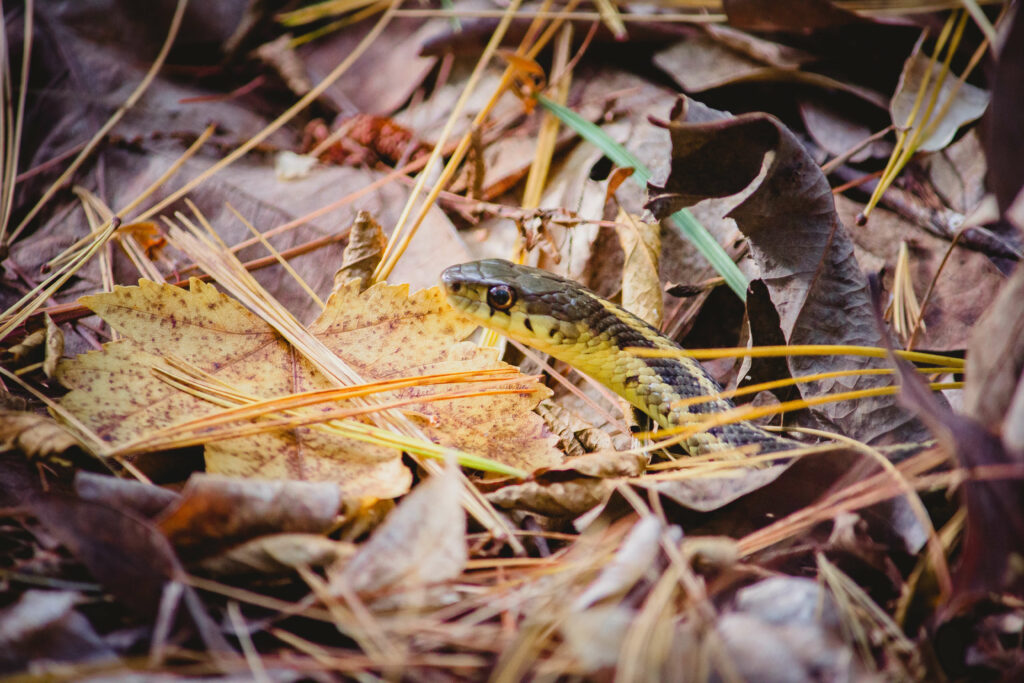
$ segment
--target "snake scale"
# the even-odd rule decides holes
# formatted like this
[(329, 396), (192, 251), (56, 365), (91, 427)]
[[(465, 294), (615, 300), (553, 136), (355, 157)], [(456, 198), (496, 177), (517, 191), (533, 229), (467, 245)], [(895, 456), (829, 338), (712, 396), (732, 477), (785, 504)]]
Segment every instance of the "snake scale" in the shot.
[[(726, 411), (735, 407), (731, 401), (721, 398), (683, 406), (672, 407), (680, 399), (716, 395), (723, 390), (698, 361), (686, 357), (664, 358), (640, 358), (625, 349), (632, 347), (679, 351), (681, 347), (632, 314), (577, 283), (542, 270), (497, 259), (488, 259), (452, 266), (443, 272), (441, 279), (450, 304), (482, 325), (572, 365), (614, 391), (666, 429), (706, 419), (707, 414)], [(789, 449), (800, 445), (744, 421), (715, 427), (690, 437), (683, 445), (692, 456), (757, 444), (762, 453)]]

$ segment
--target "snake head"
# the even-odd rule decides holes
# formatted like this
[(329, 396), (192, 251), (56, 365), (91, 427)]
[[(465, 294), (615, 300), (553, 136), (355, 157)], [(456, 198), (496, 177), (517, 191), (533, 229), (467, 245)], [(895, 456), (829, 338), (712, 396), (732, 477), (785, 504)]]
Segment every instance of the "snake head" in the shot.
[(486, 259), (450, 267), (441, 274), (441, 281), (450, 304), (482, 325), (501, 332), (515, 339), (536, 347), (540, 341), (553, 341), (576, 336), (579, 327), (574, 323), (584, 312), (579, 308), (590, 303), (587, 297), (580, 297), (581, 287), (575, 283), (540, 269), (519, 265), (500, 259)]

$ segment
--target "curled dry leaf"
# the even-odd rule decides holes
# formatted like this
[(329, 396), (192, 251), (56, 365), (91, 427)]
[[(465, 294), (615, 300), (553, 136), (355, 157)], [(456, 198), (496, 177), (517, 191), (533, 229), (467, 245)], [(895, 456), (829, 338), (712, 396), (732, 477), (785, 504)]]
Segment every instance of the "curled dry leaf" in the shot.
[(12, 360), (15, 367), (23, 367), (39, 360), (42, 355), (42, 368), (44, 373), (48, 378), (53, 376), (57, 364), (63, 354), (64, 348), (64, 339), (63, 332), (53, 321), (50, 316), (44, 314), (43, 318), (45, 327), (27, 335), (18, 343), (11, 346), (5, 350), (3, 355), (8, 357)]
[(537, 473), (532, 480), (521, 484), (509, 485), (488, 494), (486, 499), (500, 508), (525, 510), (553, 517), (575, 517), (588, 511), (605, 501), (613, 490), (618, 480), (628, 477), (637, 477), (643, 472), (647, 462), (646, 456), (622, 452), (603, 452), (579, 456), (561, 465)]
[(605, 432), (589, 423), (584, 421), (568, 410), (551, 400), (544, 400), (537, 406), (536, 411), (544, 420), (546, 425), (558, 438), (558, 448), (568, 456), (573, 457), (581, 456), (587, 453), (603, 450), (613, 450), (611, 437)]
[(353, 544), (331, 540), (321, 535), (297, 533), (284, 533), (263, 536), (253, 539), (213, 557), (202, 560), (198, 565), (204, 570), (216, 575), (225, 576), (252, 574), (274, 575), (288, 572), (300, 567), (324, 568), (356, 552)]
[(327, 531), (334, 522), (342, 502), (338, 487), (328, 482), (272, 481), (233, 478), (198, 473), (190, 477), (179, 501), (162, 516), (157, 525), (184, 557), (205, 556), (231, 545), (266, 534), (293, 532), (319, 533)]
[(60, 328), (57, 326), (49, 315), (44, 315), (46, 335), (45, 353), (43, 365), (44, 374), (48, 377), (53, 377), (56, 371), (57, 365), (63, 355), (64, 349), (64, 335)]
[(152, 518), (164, 511), (172, 504), (179, 500), (180, 494), (162, 487), (143, 482), (83, 471), (78, 471), (75, 476), (74, 483), (75, 492), (81, 500), (92, 502), (101, 502), (136, 513), (144, 517)]
[[(838, 218), (828, 181), (794, 135), (774, 117), (758, 113), (732, 117), (684, 98), (673, 112), (672, 122), (662, 123), (672, 135), (672, 170), (662, 187), (651, 185), (652, 198), (648, 206), (660, 219), (703, 198), (735, 195), (760, 175), (765, 154), (774, 152), (760, 185), (729, 214), (747, 237), (778, 320), (778, 329), (755, 329), (751, 315), (754, 342), (781, 334), (788, 344), (838, 344), (886, 346), (875, 322), (867, 284), (854, 256), (852, 242)], [(929, 435), (891, 396), (829, 404), (812, 410), (816, 418), (830, 428), (868, 443), (922, 441)], [(823, 371), (886, 367), (886, 360), (840, 356), (796, 357), (786, 358), (791, 375), (800, 376)], [(804, 397), (891, 384), (886, 376), (836, 378), (799, 386)]]
[[(220, 407), (172, 387), (154, 374), (153, 369), (166, 367), (164, 358), (178, 358), (247, 396), (267, 398), (332, 387), (267, 324), (210, 285), (193, 280), (189, 291), (140, 280), (139, 287), (117, 287), (113, 293), (86, 297), (83, 301), (126, 338), (59, 365), (59, 379), (72, 389), (61, 404), (113, 448), (142, 442), (153, 432), (218, 412)], [(379, 284), (360, 294), (357, 283), (350, 283), (334, 294), (312, 331), (368, 381), (506, 366), (496, 361), (493, 354), (461, 344), (475, 324), (456, 315), (445, 302), (438, 287), (408, 295), (408, 287)], [(401, 495), (412, 481), (399, 451), (359, 442), (305, 426), (206, 444), (207, 472), (239, 476), (336, 482), (347, 499), (384, 498)], [(521, 393), (412, 404), (407, 408), (428, 416), (432, 423), (425, 431), (440, 443), (530, 470), (560, 462), (553, 439), (532, 409), (549, 391), (525, 375), (516, 385)], [(392, 393), (393, 398), (416, 398), (446, 387), (416, 387)], [(336, 403), (312, 409), (327, 411), (339, 408)]]
[(46, 458), (66, 451), (78, 445), (78, 441), (70, 433), (51, 418), (33, 413), (8, 410), (0, 410), (0, 451), (17, 450), (29, 457)]
[(328, 575), (334, 590), (339, 591), (339, 584), (359, 592), (370, 592), (388, 588), (396, 590), (415, 590), (456, 578), (462, 572), (468, 558), (466, 542), (466, 517), (460, 501), (460, 485), (456, 470), (450, 468), (417, 486), (397, 507), (350, 560), (337, 563), (329, 569)]

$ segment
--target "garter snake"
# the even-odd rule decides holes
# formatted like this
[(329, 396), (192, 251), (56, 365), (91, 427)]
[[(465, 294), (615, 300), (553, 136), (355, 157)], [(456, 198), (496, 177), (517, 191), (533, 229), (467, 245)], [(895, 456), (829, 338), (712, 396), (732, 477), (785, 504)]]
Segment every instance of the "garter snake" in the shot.
[[(572, 365), (602, 383), (666, 429), (700, 421), (710, 413), (724, 412), (736, 406), (724, 398), (677, 407), (671, 405), (680, 399), (716, 395), (723, 390), (698, 361), (687, 358), (641, 358), (626, 351), (629, 346), (678, 351), (682, 348), (634, 315), (575, 282), (544, 271), (498, 259), (489, 259), (452, 266), (444, 271), (441, 278), (450, 305), (484, 326)], [(690, 454), (697, 455), (757, 444), (762, 452), (772, 452), (796, 447), (797, 443), (770, 433), (750, 423), (740, 422), (711, 428), (688, 439), (683, 445)]]

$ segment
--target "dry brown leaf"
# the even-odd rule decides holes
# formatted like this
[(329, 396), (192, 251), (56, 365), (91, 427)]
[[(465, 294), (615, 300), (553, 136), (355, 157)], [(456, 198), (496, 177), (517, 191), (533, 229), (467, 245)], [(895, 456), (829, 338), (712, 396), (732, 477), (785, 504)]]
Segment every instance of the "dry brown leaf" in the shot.
[[(684, 98), (673, 112), (673, 122), (664, 124), (672, 135), (673, 165), (663, 189), (652, 184), (649, 208), (660, 218), (709, 196), (734, 196), (760, 177), (755, 190), (729, 213), (749, 240), (763, 286), (754, 281), (748, 304), (755, 344), (766, 337), (790, 344), (840, 344), (885, 346), (884, 333), (876, 327), (867, 282), (854, 256), (852, 241), (839, 219), (828, 181), (793, 133), (775, 118), (764, 114), (749, 114), (733, 117)], [(834, 403), (811, 409), (815, 418), (828, 428), (870, 443), (923, 441), (930, 437), (927, 431), (891, 397), (881, 397)], [(833, 370), (887, 367), (887, 361), (843, 356), (790, 356), (785, 360), (793, 377)], [(833, 379), (798, 385), (803, 397), (889, 385), (891, 378), (876, 375)], [(773, 321), (762, 311), (770, 305), (778, 317)], [(767, 152), (774, 153), (762, 174)]]
[(972, 332), (966, 358), (967, 381), (964, 392), (964, 413), (994, 432), (1001, 431), (1009, 408), (1024, 381), (1024, 298), (1024, 267), (1018, 266), (1015, 273), (1004, 284), (990, 307), (985, 312)]
[(0, 451), (17, 450), (30, 457), (45, 458), (64, 452), (78, 445), (78, 441), (66, 430), (49, 417), (33, 413), (7, 410), (0, 410)]
[(646, 223), (620, 209), (616, 222), (617, 233), (625, 256), (623, 267), (622, 306), (657, 329), (661, 326), (664, 306), (660, 280), (659, 263), (661, 252), (661, 227), (659, 222)]
[[(924, 315), (924, 325), (915, 338), (914, 348), (932, 351), (949, 351), (963, 349), (984, 310), (990, 305), (1005, 278), (985, 254), (959, 244), (953, 250), (934, 284)], [(897, 214), (877, 208), (872, 214), (870, 227), (850, 232), (858, 261), (866, 272), (894, 271), (901, 242), (907, 241), (910, 248), (910, 269), (915, 291), (921, 297), (931, 284), (949, 248), (949, 241), (925, 232)], [(863, 205), (839, 195), (836, 199), (836, 207), (841, 220), (849, 225), (863, 209)]]
[(462, 571), (468, 558), (466, 542), (466, 518), (459, 499), (460, 485), (456, 472), (450, 469), (416, 487), (386, 519), (350, 561), (337, 563), (327, 571), (334, 591), (338, 591), (340, 586), (359, 592), (370, 592), (385, 588), (413, 590), (456, 578)]
[[(164, 367), (164, 357), (177, 357), (247, 395), (266, 398), (331, 387), (263, 321), (213, 287), (193, 279), (190, 291), (144, 281), (137, 287), (117, 287), (113, 293), (86, 297), (83, 301), (126, 338), (60, 365), (60, 379), (73, 389), (61, 403), (114, 448), (125, 445), (158, 430), (217, 412), (220, 408), (176, 389), (154, 376), (153, 367)], [(409, 295), (407, 286), (376, 285), (361, 294), (355, 281), (335, 293), (311, 330), (367, 380), (414, 376), (447, 371), (504, 367), (490, 353), (460, 342), (475, 326), (450, 310), (437, 287)], [(306, 427), (210, 443), (206, 448), (207, 471), (229, 475), (336, 482), (347, 499), (384, 498), (401, 495), (412, 481), (399, 451), (370, 445)], [(552, 437), (531, 409), (549, 392), (525, 376), (521, 385), (530, 393), (469, 398), (408, 406), (433, 420), (425, 431), (440, 443), (530, 470), (560, 462)], [(397, 397), (419, 397), (445, 387), (403, 389)], [(336, 409), (337, 403), (320, 409)]]

